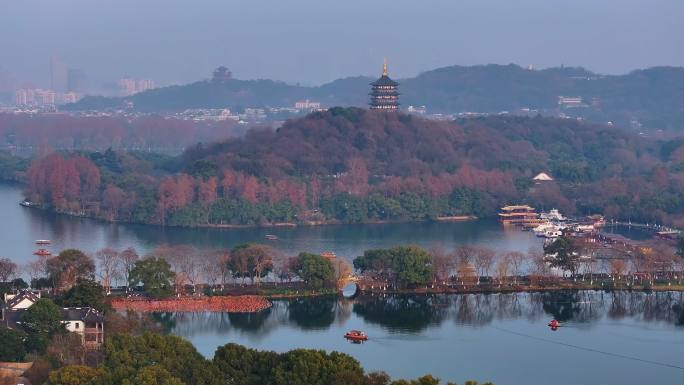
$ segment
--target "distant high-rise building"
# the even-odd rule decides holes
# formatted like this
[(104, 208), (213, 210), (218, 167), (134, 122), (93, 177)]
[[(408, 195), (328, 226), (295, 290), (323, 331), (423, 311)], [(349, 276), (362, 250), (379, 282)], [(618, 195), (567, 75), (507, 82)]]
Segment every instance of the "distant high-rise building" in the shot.
[(136, 93), (137, 87), (136, 82), (135, 80), (131, 78), (126, 77), (119, 80), (119, 87), (121, 91), (122, 94), (128, 96), (133, 94)]
[(119, 86), (120, 90), (123, 95), (128, 96), (151, 89), (155, 88), (155, 84), (153, 80), (147, 79), (140, 79), (138, 80), (131, 78), (126, 77), (119, 80)]
[(66, 103), (73, 103), (79, 100), (80, 96), (79, 94), (73, 92), (61, 93), (57, 93), (52, 90), (38, 89), (17, 89), (15, 92), (15, 105), (21, 107), (43, 107), (54, 108), (56, 105)]
[(15, 92), (15, 105), (20, 106), (25, 106), (29, 104), (28, 101), (28, 90), (24, 89), (17, 89)]
[(155, 88), (155, 84), (153, 80), (147, 79), (139, 79), (137, 83), (137, 92), (141, 92)]
[(371, 98), (370, 105), (370, 109), (386, 110), (393, 111), (398, 110), (399, 106), (398, 98), (399, 98), (398, 83), (389, 78), (387, 61), (385, 60), (383, 67), (383, 72), (381, 77), (371, 84), (372, 88), (370, 94)]
[(85, 73), (82, 69), (69, 68), (67, 72), (67, 92), (84, 93), (87, 91), (87, 78)]
[(44, 90), (40, 89), (35, 91), (36, 104), (42, 106), (54, 106), (56, 103), (56, 93), (52, 90)]
[(50, 62), (50, 67), (51, 81), (50, 88), (57, 92), (63, 92), (67, 91), (67, 85), (68, 71), (66, 65), (56, 56), (52, 56)]

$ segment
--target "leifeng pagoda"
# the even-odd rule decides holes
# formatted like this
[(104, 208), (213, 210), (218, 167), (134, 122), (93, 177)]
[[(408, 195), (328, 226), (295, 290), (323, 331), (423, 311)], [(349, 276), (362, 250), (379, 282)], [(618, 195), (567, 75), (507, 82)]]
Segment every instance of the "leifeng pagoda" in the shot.
[(370, 94), (371, 98), (370, 105), (371, 109), (395, 111), (399, 109), (399, 104), (398, 100), (399, 96), (398, 88), (399, 84), (388, 77), (388, 70), (387, 61), (385, 60), (383, 67), (383, 73), (381, 77), (371, 84), (372, 88)]

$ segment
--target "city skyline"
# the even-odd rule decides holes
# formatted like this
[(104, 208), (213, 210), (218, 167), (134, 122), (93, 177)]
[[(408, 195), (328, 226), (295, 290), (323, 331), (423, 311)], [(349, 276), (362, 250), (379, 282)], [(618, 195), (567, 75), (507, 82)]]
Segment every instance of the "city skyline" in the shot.
[[(672, 0), (607, 2), (596, 3), (586, 0), (549, 5), (545, 0), (526, 0), (514, 3), (499, 0), (486, 3), (470, 1), (455, 2), (437, 1), (425, 9), (410, 1), (359, 3), (354, 1), (337, 4), (299, 0), (282, 4), (265, 0), (254, 2), (206, 2), (199, 6), (189, 6), (173, 1), (164, 1), (164, 17), (158, 13), (160, 2), (155, 0), (139, 4), (128, 0), (94, 5), (81, 0), (55, 2), (38, 1), (6, 4), (0, 20), (0, 51), (12, 53), (11, 59), (0, 63), (3, 72), (20, 82), (31, 82), (46, 88), (50, 86), (49, 57), (60, 57), (71, 68), (83, 69), (95, 90), (126, 76), (153, 79), (160, 85), (184, 83), (205, 78), (218, 65), (226, 65), (240, 79), (268, 78), (309, 85), (321, 84), (342, 77), (375, 74), (379, 59), (392, 58), (395, 78), (411, 77), (423, 71), (450, 65), (507, 64), (532, 65), (537, 68), (561, 66), (582, 66), (599, 73), (616, 74), (657, 65), (684, 65), (684, 54), (677, 47), (684, 45), (684, 29), (676, 17), (684, 12), (684, 3)], [(177, 27), (188, 17), (204, 20), (190, 29)], [(382, 28), (378, 18), (387, 18), (400, 28)]]

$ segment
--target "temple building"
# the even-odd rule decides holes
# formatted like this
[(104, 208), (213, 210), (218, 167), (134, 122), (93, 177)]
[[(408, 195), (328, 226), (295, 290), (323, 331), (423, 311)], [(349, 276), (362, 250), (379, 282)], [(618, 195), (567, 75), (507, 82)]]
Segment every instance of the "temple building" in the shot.
[(399, 83), (396, 82), (389, 78), (387, 61), (385, 60), (383, 67), (383, 73), (381, 77), (371, 84), (371, 90), (370, 95), (371, 99), (370, 104), (370, 109), (387, 110), (396, 111), (399, 107), (399, 101), (398, 103), (399, 94), (398, 89)]

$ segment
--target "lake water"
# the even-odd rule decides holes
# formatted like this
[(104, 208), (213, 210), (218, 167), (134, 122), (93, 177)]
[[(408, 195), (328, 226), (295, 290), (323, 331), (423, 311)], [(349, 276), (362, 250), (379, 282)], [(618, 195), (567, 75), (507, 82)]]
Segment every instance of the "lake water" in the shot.
[[(367, 370), (384, 370), (394, 377), (415, 377), (428, 373), (461, 383), (468, 379), (505, 384), (547, 385), (664, 384), (682, 383), (684, 375), (684, 295), (680, 293), (609, 293), (587, 292), (533, 293), (497, 295), (371, 296), (350, 300), (327, 298), (276, 301), (273, 308), (258, 314), (195, 313), (165, 314), (163, 320), (174, 333), (190, 339), (204, 355), (212, 357), (216, 347), (232, 342), (260, 349), (284, 351), (299, 347), (341, 351), (356, 357)], [(350, 329), (365, 330), (371, 338), (364, 344), (352, 344), (343, 339), (343, 334)], [(555, 332), (546, 325), (554, 317), (565, 325)]]
[[(367, 249), (389, 247), (404, 244), (417, 244), (427, 248), (436, 246), (450, 249), (464, 244), (483, 245), (502, 251), (513, 250), (526, 252), (532, 247), (541, 247), (542, 242), (531, 233), (518, 231), (514, 229), (506, 230), (495, 220), (484, 220), (449, 223), (416, 223), (280, 227), (276, 228), (200, 229), (166, 228), (152, 226), (109, 223), (90, 219), (70, 217), (24, 207), (18, 204), (23, 198), (20, 185), (0, 184), (0, 211), (2, 219), (0, 223), (0, 255), (21, 264), (26, 263), (33, 259), (36, 239), (49, 239), (53, 241), (51, 248), (53, 252), (72, 247), (92, 252), (104, 247), (126, 248), (133, 245), (142, 255), (162, 244), (188, 244), (202, 249), (229, 248), (242, 243), (251, 242), (266, 243), (288, 254), (296, 254), (302, 251), (318, 252), (329, 251), (352, 259)], [(265, 234), (275, 234), (280, 238), (276, 241), (265, 241)]]
[[(428, 373), (461, 383), (468, 379), (506, 384), (675, 384), (684, 381), (684, 319), (681, 306), (684, 301), (681, 293), (623, 293), (584, 292), (580, 293), (387, 297), (360, 297), (354, 300), (340, 300), (336, 298), (313, 298), (289, 301), (276, 301), (273, 308), (257, 314), (196, 313), (166, 314), (160, 317), (170, 330), (191, 340), (203, 354), (211, 357), (217, 346), (233, 342), (260, 349), (284, 351), (300, 347), (342, 351), (353, 355), (369, 370), (383, 370), (395, 377), (415, 377)], [(161, 244), (189, 244), (199, 248), (229, 248), (242, 242), (263, 242), (266, 234), (276, 234), (280, 239), (271, 246), (291, 254), (304, 250), (318, 252), (330, 250), (347, 257), (359, 256), (365, 249), (406, 244), (451, 248), (464, 244), (484, 245), (500, 250), (525, 250), (542, 245), (531, 233), (504, 229), (495, 221), (481, 220), (469, 222), (331, 226), (261, 229), (182, 229), (120, 224), (62, 216), (19, 206), (22, 196), (20, 186), (0, 184), (0, 255), (23, 265), (33, 259), (34, 239), (51, 239), (53, 252), (70, 247), (93, 251), (106, 246), (120, 248), (133, 246), (143, 253)], [(361, 345), (347, 343), (341, 336), (350, 329), (361, 329), (369, 333), (371, 340)], [(545, 326), (553, 317), (565, 321), (565, 326), (554, 333)]]

